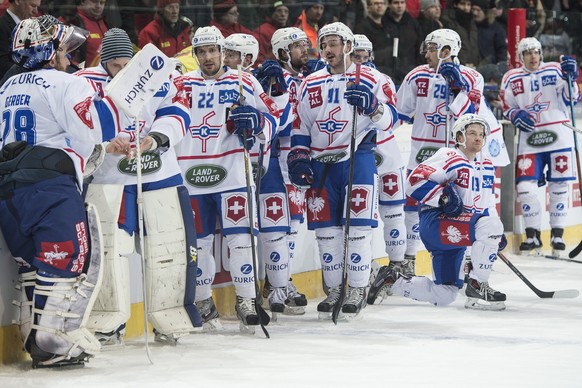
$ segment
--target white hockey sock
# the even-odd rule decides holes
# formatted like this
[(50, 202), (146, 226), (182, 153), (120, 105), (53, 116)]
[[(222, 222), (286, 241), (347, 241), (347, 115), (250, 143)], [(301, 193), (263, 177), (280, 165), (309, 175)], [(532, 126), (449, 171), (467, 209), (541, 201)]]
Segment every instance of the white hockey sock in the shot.
[(537, 190), (537, 183), (534, 181), (520, 181), (517, 185), (518, 198), (521, 204), (521, 207), (524, 220), (524, 224), (526, 228), (533, 228), (540, 231), (541, 219), (541, 206), (536, 194)]
[(212, 294), (211, 286), (214, 280), (216, 271), (216, 265), (213, 253), (213, 245), (214, 235), (211, 234), (203, 238), (197, 238), (198, 252), (198, 267), (196, 283), (196, 302), (210, 298)]
[(384, 225), (384, 230), (383, 228), (386, 251), (391, 262), (400, 262), (404, 259), (404, 255), (406, 250), (406, 229), (404, 211), (402, 205), (388, 206), (380, 205), (379, 211)]
[(240, 234), (226, 235), (227, 242), (230, 250), (230, 270), (231, 276), (235, 289), (236, 295), (246, 298), (256, 298), (254, 274), (252, 260), (252, 252), (250, 236), (247, 232)]
[(417, 211), (405, 211), (406, 239), (407, 237), (405, 255), (416, 256), (420, 246), (421, 242), (419, 231), (419, 216)]
[(568, 198), (569, 188), (567, 182), (548, 182), (549, 189), (550, 205), (549, 211), (550, 213), (550, 224), (552, 228), (558, 228), (563, 229), (566, 224), (566, 220), (568, 213)]
[(498, 245), (503, 231), (503, 225), (498, 217), (490, 217), (487, 216), (479, 218), (475, 227), (475, 234), (476, 240), (472, 246), (471, 253), (472, 269), (468, 276), (480, 282), (486, 282), (489, 278), (493, 264), (497, 258)]
[(405, 277), (398, 278), (392, 287), (393, 294), (399, 295), (416, 300), (430, 303), (437, 306), (445, 306), (455, 301), (456, 298), (459, 291), (458, 287), (451, 285), (437, 285), (429, 278), (422, 276), (414, 276), (409, 278)]
[(283, 232), (275, 232), (271, 233), (260, 233), (259, 238), (261, 246), (261, 253), (262, 259), (265, 264), (266, 273), (272, 287), (278, 288), (287, 286), (289, 275), (289, 251), (287, 239), (287, 234)]
[(348, 266), (348, 283), (350, 287), (366, 287), (369, 282), (372, 256), (371, 242), (372, 234), (372, 228), (363, 226), (352, 226), (350, 229), (347, 266)]
[(343, 227), (329, 227), (315, 230), (318, 245), (324, 282), (329, 287), (335, 287), (341, 284), (343, 265)]

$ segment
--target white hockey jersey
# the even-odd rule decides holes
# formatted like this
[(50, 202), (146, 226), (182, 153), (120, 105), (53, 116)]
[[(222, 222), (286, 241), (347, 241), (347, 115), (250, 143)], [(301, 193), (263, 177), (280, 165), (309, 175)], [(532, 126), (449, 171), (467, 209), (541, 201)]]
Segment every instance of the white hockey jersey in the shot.
[[(446, 144), (447, 113), (446, 108), (446, 82), (443, 76), (435, 71), (427, 65), (421, 65), (412, 70), (405, 78), (397, 93), (397, 109), (402, 120), (408, 122), (413, 121), (411, 151), (407, 168), (411, 170)], [(503, 139), (501, 127), (486, 103), (483, 94), (484, 81), (480, 73), (468, 67), (461, 65), (460, 69), (465, 80), (469, 83), (470, 91), (461, 91), (450, 103), (451, 121), (448, 125), (451, 129), (458, 117), (463, 114), (476, 112), (488, 122), (491, 132), (483, 151), (488, 156), (499, 166), (507, 165), (509, 160)], [(450, 145), (454, 146), (454, 141), (450, 141)]]
[(495, 174), (494, 167), (489, 159), (485, 158), (481, 162), (479, 153), (472, 162), (457, 148), (441, 148), (432, 156), (418, 165), (409, 175), (406, 184), (406, 194), (423, 204), (433, 207), (437, 207), (445, 185), (451, 181), (455, 183), (455, 188), (462, 199), (465, 212), (477, 213), (489, 215), (497, 215), (495, 204), (494, 182)]
[(301, 73), (294, 75), (285, 69), (283, 69), (284, 75), (288, 90), (288, 102), (294, 119), (291, 124), (281, 129), (278, 135), (279, 140), (280, 154), (279, 163), (285, 183), (287, 184), (291, 184), (288, 174), (287, 156), (291, 148), (291, 137), (294, 129), (298, 129), (300, 125), (300, 120), (297, 109), (298, 103), (298, 95), (301, 84), (304, 79), (303, 75)]
[[(503, 77), (501, 87), (501, 94), (504, 104), (504, 115), (509, 119), (514, 111), (522, 109), (527, 111), (533, 116), (536, 129), (531, 133), (522, 133), (519, 137), (519, 154), (528, 154), (570, 148), (574, 145), (573, 132), (561, 124), (569, 121), (568, 113), (569, 109), (568, 83), (561, 78), (562, 74), (560, 65), (555, 62), (542, 63), (536, 72), (529, 72), (525, 67), (509, 70)], [(574, 83), (572, 91), (575, 102), (581, 98), (577, 83)]]
[[(350, 144), (353, 122), (352, 123), (354, 106), (348, 104), (344, 96), (347, 82), (355, 82), (356, 66), (353, 62), (344, 74), (330, 74), (327, 67), (311, 74), (302, 83), (299, 94), (298, 113), (301, 121), (299, 129), (295, 130), (292, 137), (292, 148), (305, 149), (309, 151), (312, 158), (325, 163), (336, 163), (348, 159), (350, 152)], [(384, 115), (375, 123), (366, 115), (358, 114), (357, 118), (356, 139), (356, 144), (360, 143), (368, 132), (375, 129), (388, 130), (392, 128), (397, 119), (396, 107), (389, 100), (392, 94), (389, 84), (379, 71), (366, 66), (361, 66), (360, 82), (368, 87), (377, 98), (384, 106)]]
[[(377, 146), (375, 150), (378, 172), (379, 175), (393, 171), (404, 167), (404, 162), (401, 155), (399, 147), (394, 135), (393, 128), (386, 128), (382, 130), (378, 128), (377, 137)], [(388, 86), (385, 90), (389, 92), (388, 100), (391, 105), (396, 105), (396, 97), (395, 86), (391, 78), (384, 74), (381, 75), (386, 79)]]
[(82, 187), (82, 178), (86, 160), (91, 154), (96, 144), (102, 141), (101, 127), (114, 127), (113, 115), (104, 101), (94, 101), (95, 89), (85, 80), (54, 69), (40, 69), (16, 75), (7, 80), (0, 90), (0, 108), (2, 112), (2, 119), (0, 130), (2, 145), (16, 141), (26, 141), (32, 145), (61, 149), (67, 153), (75, 165), (79, 187)]
[[(244, 150), (238, 135), (229, 132), (226, 124), (231, 106), (239, 104), (240, 97), (237, 71), (225, 67), (225, 73), (216, 79), (204, 79), (200, 70), (193, 71), (177, 79), (183, 86), (190, 100), (192, 121), (185, 139), (176, 148), (180, 165), (186, 186), (191, 194), (209, 194), (231, 190), (245, 186)], [(261, 86), (254, 76), (245, 72), (243, 76), (243, 91), (245, 103), (254, 107), (264, 113), (265, 119), (263, 130), (264, 142), (268, 145), (277, 128), (280, 110), (271, 98), (263, 91)]]
[[(183, 139), (190, 123), (190, 117), (186, 97), (183, 90), (179, 90), (171, 79), (168, 79), (149, 102), (144, 106), (138, 117), (140, 125), (140, 137), (145, 137), (151, 130), (168, 136), (171, 145), (175, 146)], [(93, 176), (93, 183), (130, 185), (137, 183), (137, 165), (135, 159), (129, 159), (120, 155), (107, 154), (103, 163)], [(180, 172), (174, 147), (170, 147), (167, 151), (160, 155), (156, 152), (143, 152), (142, 157), (142, 183), (156, 182), (180, 174)], [(121, 130), (116, 132), (111, 128), (104, 128), (103, 139), (109, 140), (118, 135), (126, 137), (131, 141), (135, 141), (135, 120), (118, 110), (115, 116)], [(101, 65), (79, 71), (74, 74), (86, 78), (94, 83), (101, 96), (106, 85), (111, 79), (105, 69)]]

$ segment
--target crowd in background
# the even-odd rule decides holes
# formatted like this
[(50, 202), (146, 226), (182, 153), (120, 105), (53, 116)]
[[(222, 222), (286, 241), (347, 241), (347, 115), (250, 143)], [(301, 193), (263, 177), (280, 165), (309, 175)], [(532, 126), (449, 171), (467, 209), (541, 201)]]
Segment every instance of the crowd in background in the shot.
[(137, 50), (151, 41), (168, 56), (174, 56), (183, 51), (188, 52), (193, 34), (199, 26), (215, 25), (226, 37), (233, 33), (249, 33), (255, 36), (260, 44), (259, 64), (266, 59), (274, 59), (269, 40), (276, 29), (294, 25), (305, 31), (311, 43), (313, 57), (318, 55), (317, 31), (325, 24), (341, 20), (355, 32), (368, 36), (375, 48), (375, 63), (379, 70), (391, 76), (397, 85), (410, 70), (425, 61), (419, 53), (420, 43), (428, 33), (440, 28), (451, 28), (461, 35), (463, 45), (459, 57), (461, 63), (475, 68), (482, 72), (486, 81), (497, 82), (506, 69), (507, 45), (507, 14), (509, 8), (526, 8), (526, 34), (537, 38), (544, 46), (544, 60), (558, 60), (558, 54), (571, 53), (576, 56), (582, 54), (582, 34), (582, 0), (324, 0), (100, 0), (4, 0), (0, 10), (2, 24), (0, 28), (0, 77), (10, 66), (9, 42), (11, 30), (16, 24), (8, 18), (25, 18), (38, 14), (51, 14), (67, 24), (73, 24), (89, 30), (88, 40), (77, 52), (73, 60), (88, 67), (98, 64), (103, 33), (114, 26), (126, 30)]

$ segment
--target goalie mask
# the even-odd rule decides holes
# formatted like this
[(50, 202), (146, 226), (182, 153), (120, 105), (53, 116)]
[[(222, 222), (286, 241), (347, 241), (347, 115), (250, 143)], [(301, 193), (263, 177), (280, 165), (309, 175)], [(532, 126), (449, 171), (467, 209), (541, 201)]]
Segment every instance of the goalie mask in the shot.
[(46, 64), (50, 62), (55, 56), (58, 50), (62, 50), (66, 53), (70, 53), (84, 43), (89, 34), (87, 30), (74, 26), (67, 26), (59, 23), (55, 24), (46, 18), (30, 18), (21, 21), (13, 31), (12, 36), (12, 57), (15, 63), (24, 68), (31, 70), (42, 68)]
[[(240, 33), (236, 33), (229, 36), (224, 40), (224, 49), (234, 51), (240, 53), (240, 57), (242, 66), (244, 71), (253, 66), (258, 57), (259, 50), (259, 46), (258, 42), (254, 36), (247, 34)], [(247, 55), (251, 55), (250, 63), (246, 64), (245, 63)]]
[[(452, 130), (452, 135), (456, 146), (461, 146), (466, 147), (466, 129), (469, 125), (474, 124), (479, 124), (483, 128), (484, 134), (483, 144), (485, 144), (487, 136), (489, 136), (490, 132), (490, 128), (488, 123), (482, 118), (475, 114), (465, 114), (460, 117), (455, 123)], [(462, 140), (459, 140), (459, 134), (463, 135), (462, 136)]]

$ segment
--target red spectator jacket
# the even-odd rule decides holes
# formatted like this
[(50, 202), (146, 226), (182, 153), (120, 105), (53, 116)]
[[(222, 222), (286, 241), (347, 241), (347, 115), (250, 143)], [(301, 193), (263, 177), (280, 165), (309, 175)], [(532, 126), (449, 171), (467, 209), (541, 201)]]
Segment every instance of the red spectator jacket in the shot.
[(85, 68), (96, 66), (100, 60), (100, 52), (102, 40), (105, 32), (110, 28), (104, 18), (94, 19), (85, 13), (79, 8), (77, 8), (77, 14), (70, 21), (69, 23), (85, 29), (89, 31), (90, 35), (80, 49), (76, 51), (75, 60), (79, 63), (85, 61)]
[(279, 28), (273, 24), (271, 19), (267, 17), (266, 22), (262, 24), (254, 31), (254, 35), (258, 41), (259, 45), (259, 54), (258, 59), (256, 63), (263, 63), (267, 59), (276, 59), (272, 51), (271, 39), (275, 31)]
[(191, 45), (190, 35), (192, 26), (181, 17), (173, 28), (158, 14), (156, 14), (153, 21), (146, 25), (139, 33), (138, 42), (139, 47), (142, 48), (148, 43), (152, 43), (156, 46), (166, 55), (172, 57), (185, 48)]
[(225, 38), (235, 33), (240, 33), (249, 34), (255, 36), (255, 34), (245, 27), (239, 23), (237, 23), (233, 25), (228, 27), (218, 23), (216, 19), (212, 19), (209, 25), (217, 27), (221, 32)]

